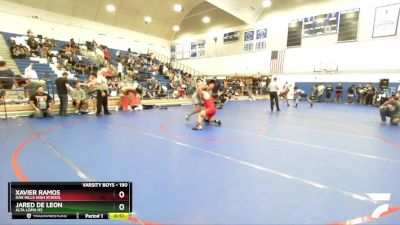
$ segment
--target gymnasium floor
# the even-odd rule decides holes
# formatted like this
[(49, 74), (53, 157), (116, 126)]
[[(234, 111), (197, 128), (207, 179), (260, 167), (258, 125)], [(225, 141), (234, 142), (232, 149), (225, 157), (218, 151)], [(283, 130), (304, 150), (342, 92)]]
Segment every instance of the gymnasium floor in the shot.
[[(0, 165), (1, 169), (0, 202), (0, 224), (111, 224), (130, 224), (126, 222), (96, 221), (12, 221), (7, 215), (7, 181), (79, 181), (83, 180), (108, 181), (132, 181), (134, 185), (133, 205), (137, 217), (130, 221), (147, 225), (151, 222), (162, 224), (340, 224), (351, 219), (366, 220), (379, 205), (389, 203), (391, 209), (380, 219), (372, 221), (366, 224), (400, 224), (400, 178), (400, 128), (381, 124), (377, 108), (351, 105), (318, 104), (311, 110), (304, 101), (297, 109), (281, 105), (282, 111), (271, 113), (267, 101), (243, 102), (227, 102), (224, 109), (218, 111), (216, 117), (224, 122), (222, 127), (207, 127), (202, 131), (191, 131), (196, 121), (186, 122), (183, 115), (192, 110), (192, 106), (171, 107), (166, 110), (153, 109), (141, 112), (115, 112), (109, 117), (82, 116), (58, 117), (42, 120), (22, 118), (0, 122)], [(390, 193), (392, 199), (388, 202), (373, 202), (366, 193)]]

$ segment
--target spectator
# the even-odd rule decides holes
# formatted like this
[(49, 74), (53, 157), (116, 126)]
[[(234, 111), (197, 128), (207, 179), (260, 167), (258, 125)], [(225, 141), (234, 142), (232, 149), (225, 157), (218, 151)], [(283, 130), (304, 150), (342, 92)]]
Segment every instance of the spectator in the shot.
[(63, 72), (61, 77), (57, 79), (56, 79), (55, 83), (56, 83), (57, 92), (60, 102), (59, 114), (62, 116), (67, 116), (68, 98), (68, 89), (72, 89), (67, 82), (68, 73), (67, 72)]
[(317, 93), (318, 91), (317, 97), (317, 101), (319, 102), (323, 102), (326, 100), (324, 99), (325, 89), (326, 89), (324, 85), (323, 84), (319, 84), (317, 88)]
[(392, 97), (380, 107), (380, 113), (382, 121), (382, 123), (386, 123), (386, 117), (389, 117), (390, 119), (390, 123), (393, 125), (399, 125), (400, 113), (400, 104), (399, 99), (396, 95), (396, 97)]
[[(0, 61), (0, 89), (12, 89), (14, 82), (14, 78), (13, 80), (14, 74), (7, 66), (6, 62), (4, 61)], [(2, 100), (3, 101), (7, 98), (8, 94), (5, 90), (0, 90), (0, 97)]]
[(355, 84), (354, 84), (347, 89), (348, 95), (348, 101), (346, 101), (350, 104), (353, 104), (354, 102), (354, 94), (356, 90), (355, 89)]
[(361, 83), (359, 83), (357, 88), (356, 89), (356, 93), (355, 91), (357, 98), (356, 103), (358, 104), (362, 104), (362, 100), (361, 102), (363, 92), (363, 88)]
[(29, 56), (30, 54), (29, 49), (21, 44), (17, 45), (14, 40), (10, 48), (11, 53), (13, 58), (24, 58)]
[(35, 93), (32, 95), (30, 97), (29, 103), (34, 110), (35, 108), (35, 112), (31, 115), (34, 118), (38, 118), (49, 117), (49, 118), (53, 117), (51, 108), (53, 107), (54, 103), (54, 102), (50, 95), (46, 93), (44, 93), (44, 89), (43, 86), (38, 86)]
[(124, 68), (121, 62), (122, 61), (119, 61), (117, 66), (118, 78), (120, 79), (124, 78)]
[(158, 74), (160, 75), (164, 75), (164, 65), (162, 62), (159, 66), (158, 70)]
[(88, 104), (86, 100), (86, 96), (84, 91), (80, 88), (80, 83), (77, 83), (74, 90), (71, 92), (71, 96), (73, 101), (73, 104), (76, 108), (76, 113), (87, 113)]
[(313, 86), (311, 96), (317, 97), (318, 95), (318, 85), (317, 84)]
[(33, 68), (33, 63), (30, 63), (27, 68), (25, 68), (24, 74), (24, 78), (31, 79), (33, 79), (37, 80), (38, 78), (38, 76), (36, 72)]
[(366, 87), (366, 105), (373, 105), (374, 101), (374, 97), (376, 93), (376, 90), (372, 84), (373, 83), (369, 83)]
[(103, 51), (105, 60), (109, 61), (111, 58), (110, 59), (110, 54), (108, 49), (106, 46)]
[(94, 73), (92, 73), (91, 75), (90, 73), (87, 83), (88, 88), (89, 86), (89, 98), (92, 99), (92, 103), (94, 108), (93, 112), (89, 112), (88, 114), (93, 114), (97, 112), (97, 90), (99, 86), (97, 83), (97, 81), (96, 77)]
[(341, 83), (340, 83), (336, 86), (335, 91), (336, 91), (336, 95), (335, 102), (340, 103), (342, 100), (343, 87)]
[(146, 96), (152, 99), (155, 98), (155, 90), (153, 84), (149, 83), (146, 91)]
[(70, 38), (69, 46), (72, 48), (77, 48), (77, 46), (73, 38), (71, 40)]
[(330, 102), (331, 101), (331, 97), (333, 92), (333, 88), (331, 84), (328, 84), (328, 87), (326, 89), (326, 94), (325, 98), (326, 96), (326, 101)]
[(33, 33), (31, 29), (28, 29), (27, 34), (28, 37), (33, 37)]
[(27, 41), (27, 43), (30, 48), (30, 52), (32, 55), (33, 56), (39, 56), (38, 48), (39, 48), (38, 42), (35, 40), (33, 36), (31, 36)]

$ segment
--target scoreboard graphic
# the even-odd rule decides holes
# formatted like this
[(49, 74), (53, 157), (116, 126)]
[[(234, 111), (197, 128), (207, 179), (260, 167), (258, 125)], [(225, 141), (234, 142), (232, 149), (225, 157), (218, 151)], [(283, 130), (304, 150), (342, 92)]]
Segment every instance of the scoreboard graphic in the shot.
[(332, 12), (334, 13), (321, 14), (316, 16), (306, 17), (304, 18), (303, 22), (304, 26), (303, 31), (303, 36), (306, 37), (321, 35), (328, 34), (337, 33), (338, 29), (339, 16), (340, 12)]
[(35, 182), (10, 182), (8, 185), (8, 197), (9, 201), (8, 210), (11, 215), (12, 219), (111, 219), (126, 220), (130, 219), (132, 211), (132, 182)]

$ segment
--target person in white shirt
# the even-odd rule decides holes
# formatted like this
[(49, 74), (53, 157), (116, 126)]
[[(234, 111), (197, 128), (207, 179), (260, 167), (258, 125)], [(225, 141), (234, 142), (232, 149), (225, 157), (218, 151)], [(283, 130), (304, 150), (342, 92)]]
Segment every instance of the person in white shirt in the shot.
[(324, 96), (325, 90), (325, 86), (323, 84), (319, 84), (317, 88), (317, 98), (318, 102), (323, 102), (325, 101)]
[(275, 77), (271, 82), (268, 87), (270, 97), (271, 111), (275, 110), (274, 109), (274, 102), (278, 111), (280, 111), (279, 105), (279, 101), (278, 94), (279, 88), (277, 82), (277, 78)]
[(123, 78), (123, 74), (124, 68), (121, 62), (118, 62), (117, 68), (118, 74), (118, 76), (121, 80)]
[(27, 68), (25, 68), (24, 74), (24, 78), (32, 79), (36, 79), (37, 81), (38, 77), (38, 76), (36, 72), (33, 68), (33, 63), (29, 64)]

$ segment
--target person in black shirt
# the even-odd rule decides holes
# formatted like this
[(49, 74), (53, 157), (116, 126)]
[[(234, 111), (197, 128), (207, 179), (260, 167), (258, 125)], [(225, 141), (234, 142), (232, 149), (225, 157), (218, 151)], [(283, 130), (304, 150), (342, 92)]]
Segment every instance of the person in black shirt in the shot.
[(342, 97), (343, 87), (341, 83), (340, 83), (336, 86), (335, 91), (336, 89), (336, 95), (335, 102), (336, 102), (340, 103), (342, 99)]
[(70, 89), (70, 87), (68, 83), (67, 82), (68, 73), (65, 72), (61, 75), (63, 76), (59, 78), (55, 81), (57, 89), (57, 93), (60, 100), (60, 104), (59, 113), (61, 116), (65, 116), (67, 115), (68, 99), (68, 89)]
[(353, 102), (354, 104), (354, 98), (355, 88), (355, 84), (352, 85), (352, 86), (347, 89), (348, 93), (348, 103), (352, 104)]
[(373, 105), (373, 102), (376, 90), (373, 86), (372, 83), (369, 83), (366, 87), (366, 105)]
[(362, 100), (363, 87), (361, 83), (360, 83), (356, 89), (357, 100), (356, 101), (357, 104), (362, 104), (361, 98)]
[[(14, 74), (7, 66), (6, 62), (4, 61), (0, 61), (0, 77), (3, 77), (1, 78), (0, 79), (0, 89), (11, 89), (14, 83), (14, 78), (13, 80)], [(5, 90), (1, 90), (0, 93), (2, 99), (4, 99), (7, 95)]]
[(54, 102), (50, 95), (46, 93), (44, 93), (44, 89), (43, 86), (38, 86), (36, 90), (36, 93), (30, 96), (29, 105), (30, 103), (31, 107), (35, 109), (35, 111), (31, 116), (34, 118), (38, 118), (49, 117), (49, 118), (53, 117), (51, 112), (51, 108), (54, 104)]
[(326, 89), (326, 101), (330, 102), (331, 101), (331, 97), (333, 92), (333, 88), (331, 84), (330, 83)]

